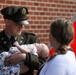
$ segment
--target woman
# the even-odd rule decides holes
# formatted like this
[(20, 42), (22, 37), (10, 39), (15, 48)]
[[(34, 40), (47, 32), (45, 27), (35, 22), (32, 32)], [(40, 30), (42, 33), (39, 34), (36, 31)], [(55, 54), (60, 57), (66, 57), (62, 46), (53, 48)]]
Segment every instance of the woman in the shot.
[(38, 71), (38, 75), (76, 75), (76, 64), (75, 55), (73, 51), (69, 48), (69, 44), (70, 44), (73, 38), (74, 34), (74, 32), (71, 22), (64, 19), (59, 19), (57, 20), (56, 20), (52, 23), (50, 27), (50, 31), (49, 38), (51, 46), (54, 47), (55, 51), (49, 58), (45, 65), (43, 67), (39, 73)]

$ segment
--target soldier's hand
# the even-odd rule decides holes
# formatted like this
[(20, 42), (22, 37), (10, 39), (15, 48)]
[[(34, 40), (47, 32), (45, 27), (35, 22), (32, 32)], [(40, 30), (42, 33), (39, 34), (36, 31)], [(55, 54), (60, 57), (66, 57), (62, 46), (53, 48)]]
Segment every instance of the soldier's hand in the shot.
[(5, 64), (8, 66), (10, 66), (18, 64), (23, 61), (25, 60), (26, 56), (26, 54), (22, 53), (17, 53), (19, 52), (12, 54), (11, 55), (6, 57), (5, 60)]

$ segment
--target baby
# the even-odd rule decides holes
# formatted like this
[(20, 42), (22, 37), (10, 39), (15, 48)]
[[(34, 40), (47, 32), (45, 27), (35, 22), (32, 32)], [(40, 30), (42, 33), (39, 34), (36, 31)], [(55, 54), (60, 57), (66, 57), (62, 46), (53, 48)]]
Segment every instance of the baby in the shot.
[(23, 53), (30, 53), (38, 56), (42, 58), (44, 58), (48, 57), (49, 51), (49, 49), (47, 45), (43, 43), (37, 43), (29, 44), (25, 45), (27, 44), (23, 45), (19, 45), (19, 43), (17, 41), (14, 43), (15, 47), (11, 47), (10, 50), (10, 51), (14, 52), (15, 51), (19, 51)]

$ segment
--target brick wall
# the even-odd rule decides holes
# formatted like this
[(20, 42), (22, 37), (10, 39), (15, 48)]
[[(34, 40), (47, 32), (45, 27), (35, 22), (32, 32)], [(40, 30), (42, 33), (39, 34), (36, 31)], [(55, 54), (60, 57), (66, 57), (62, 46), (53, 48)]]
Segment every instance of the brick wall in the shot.
[[(25, 26), (23, 30), (24, 30), (35, 33), (39, 38), (41, 42), (45, 43), (47, 44), (49, 40), (47, 39), (49, 38), (48, 35), (49, 31), (49, 27), (52, 21), (60, 17), (63, 18), (70, 19), (76, 12), (76, 1), (74, 0), (0, 0), (0, 9), (2, 9), (4, 7), (12, 5), (20, 6), (24, 6), (28, 8), (29, 12), (28, 19), (30, 23), (29, 26)], [(0, 13), (0, 31), (4, 28), (5, 24), (4, 23), (2, 15)]]

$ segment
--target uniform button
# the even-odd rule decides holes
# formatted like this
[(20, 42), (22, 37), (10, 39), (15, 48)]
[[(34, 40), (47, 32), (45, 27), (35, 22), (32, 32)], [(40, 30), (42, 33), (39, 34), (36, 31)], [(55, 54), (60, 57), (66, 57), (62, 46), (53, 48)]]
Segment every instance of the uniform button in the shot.
[(4, 45), (5, 44), (8, 42), (4, 41)]
[(21, 39), (24, 39), (22, 36)]
[(4, 38), (1, 38), (1, 40), (4, 40)]
[(19, 42), (22, 43), (22, 41)]

